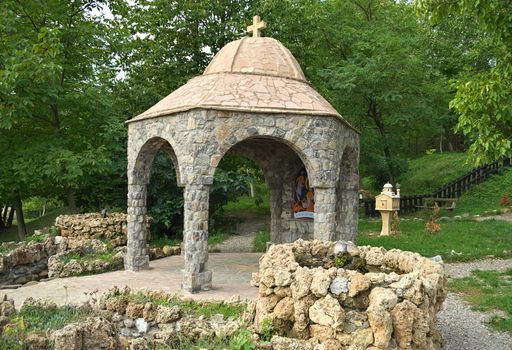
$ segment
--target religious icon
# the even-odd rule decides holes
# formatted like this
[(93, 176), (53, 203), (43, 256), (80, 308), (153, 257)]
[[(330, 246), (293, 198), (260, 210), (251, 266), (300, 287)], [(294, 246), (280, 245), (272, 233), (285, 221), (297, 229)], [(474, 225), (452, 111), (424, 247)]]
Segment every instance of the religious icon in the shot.
[(295, 218), (314, 219), (314, 189), (310, 187), (307, 172), (304, 166), (298, 173), (295, 180), (294, 187), (292, 210)]

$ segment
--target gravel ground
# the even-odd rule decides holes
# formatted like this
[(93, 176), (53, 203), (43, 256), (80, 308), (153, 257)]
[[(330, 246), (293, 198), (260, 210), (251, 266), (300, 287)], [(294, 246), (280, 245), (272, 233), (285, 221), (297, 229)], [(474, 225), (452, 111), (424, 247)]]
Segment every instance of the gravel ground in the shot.
[(493, 270), (504, 271), (512, 267), (512, 259), (487, 259), (485, 260), (480, 260), (471, 262), (461, 263), (455, 263), (445, 264), (445, 271), (448, 276), (452, 278), (459, 278), (466, 277), (470, 275), (472, 270), (478, 269), (483, 270)]
[[(494, 331), (484, 324), (495, 313), (484, 313), (475, 311), (456, 294), (449, 293), (443, 307), (443, 309), (438, 315), (438, 324), (445, 341), (444, 350), (512, 350), (512, 335), (507, 333)], [(512, 267), (512, 259), (503, 260), (495, 259), (484, 260), (467, 263), (461, 263), (445, 264), (446, 273), (453, 278), (457, 278), (469, 276), (471, 271), (475, 269), (490, 270), (498, 270), (502, 271)]]

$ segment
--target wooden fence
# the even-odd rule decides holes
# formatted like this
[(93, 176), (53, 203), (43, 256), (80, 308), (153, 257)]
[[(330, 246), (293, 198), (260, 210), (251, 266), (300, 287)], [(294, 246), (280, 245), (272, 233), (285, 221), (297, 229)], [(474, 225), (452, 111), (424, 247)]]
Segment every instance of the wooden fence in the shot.
[[(405, 214), (416, 212), (420, 207), (425, 206), (424, 198), (458, 198), (475, 184), (480, 184), (493, 174), (497, 173), (502, 169), (511, 166), (511, 158), (505, 158), (505, 159), (475, 168), (469, 172), (463, 175), (428, 194), (413, 195), (407, 196), (402, 196), (400, 200), (400, 213)], [(375, 210), (375, 200), (362, 200), (365, 213), (366, 216), (370, 217), (379, 215), (378, 211)]]

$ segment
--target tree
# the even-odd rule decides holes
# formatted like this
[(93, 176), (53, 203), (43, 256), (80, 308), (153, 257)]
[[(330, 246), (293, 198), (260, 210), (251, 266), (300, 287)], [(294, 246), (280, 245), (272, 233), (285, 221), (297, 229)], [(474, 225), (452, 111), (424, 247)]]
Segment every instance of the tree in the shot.
[[(207, 66), (214, 54), (229, 42), (244, 35), (246, 23), (250, 23), (252, 17), (251, 4), (255, 1), (247, 0), (229, 0), (213, 1), (189, 0), (185, 1), (175, 0), (137, 0), (129, 2), (119, 1), (111, 6), (114, 17), (113, 24), (119, 34), (118, 55), (117, 59), (126, 76), (117, 86), (119, 95), (124, 101), (124, 114), (130, 118), (144, 111), (195, 76), (200, 75)], [(136, 90), (137, 94), (132, 93)]]
[(75, 212), (75, 190), (86, 182), (93, 181), (95, 175), (109, 169), (110, 159), (108, 144), (112, 131), (109, 126), (121, 122), (114, 111), (111, 89), (116, 72), (112, 66), (112, 53), (109, 48), (108, 25), (99, 11), (106, 1), (98, 0), (21, 1), (7, 0), (0, 3), (1, 20), (0, 25), (0, 129), (2, 136), (0, 151), (7, 160), (0, 165), (0, 172), (8, 175), (0, 180), (3, 197), (15, 198), (33, 195), (65, 195), (71, 210)]
[(468, 138), (470, 142), (469, 153), (476, 164), (495, 160), (512, 155), (512, 47), (512, 3), (505, 1), (495, 1), (491, 0), (477, 1), (464, 0), (460, 1), (416, 0), (415, 2), (419, 13), (429, 19), (433, 25), (437, 25), (447, 18), (455, 16), (472, 18), (483, 32), (492, 42), (493, 50), (490, 51), (491, 55), (483, 65), (471, 65), (458, 79), (456, 83), (456, 93), (454, 98), (450, 103), (450, 107), (458, 114), (458, 122), (456, 129), (462, 131)]

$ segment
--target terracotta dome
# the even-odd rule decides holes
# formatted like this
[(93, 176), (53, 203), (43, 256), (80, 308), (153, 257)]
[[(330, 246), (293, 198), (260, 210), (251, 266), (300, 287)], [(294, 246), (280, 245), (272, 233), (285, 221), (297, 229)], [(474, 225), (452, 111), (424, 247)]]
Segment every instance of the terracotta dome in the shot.
[(130, 121), (162, 116), (198, 108), (205, 109), (267, 113), (308, 114), (313, 115), (329, 115), (341, 118), (340, 114), (308, 83), (300, 66), (288, 49), (275, 39), (266, 37), (246, 37), (227, 44), (217, 53), (202, 75), (192, 79), (146, 111)]

